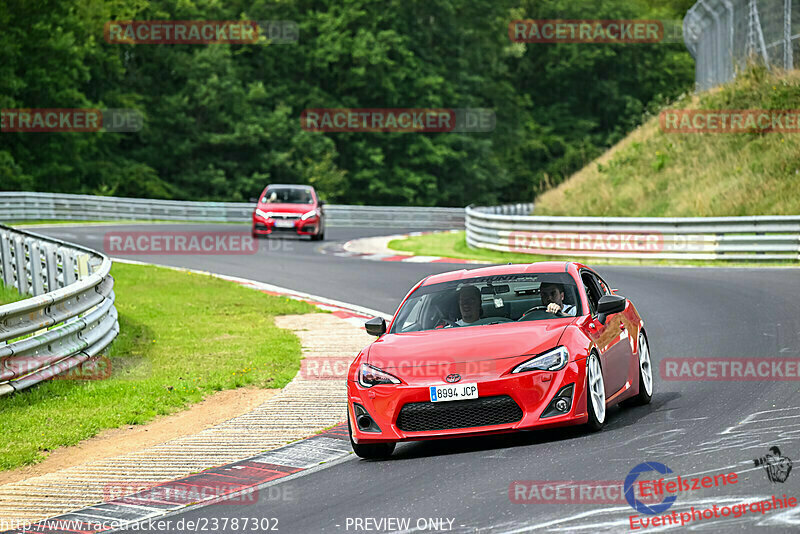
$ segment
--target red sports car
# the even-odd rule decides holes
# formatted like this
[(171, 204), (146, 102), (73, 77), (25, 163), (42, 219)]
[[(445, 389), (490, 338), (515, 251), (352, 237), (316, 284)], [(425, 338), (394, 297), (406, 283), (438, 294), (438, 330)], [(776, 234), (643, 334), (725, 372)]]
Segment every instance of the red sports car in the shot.
[(252, 238), (271, 235), (288, 234), (301, 236), (308, 235), (313, 240), (323, 240), (325, 229), (323, 206), (324, 202), (319, 199), (313, 187), (302, 185), (273, 184), (266, 187), (260, 196), (252, 217)]
[(462, 270), (430, 276), (419, 282), (407, 295), (389, 324), (379, 317), (366, 322), (367, 331), (379, 338), (360, 352), (349, 368), (347, 384), (350, 433), (354, 452), (362, 458), (389, 457), (397, 442), (584, 424), (597, 431), (605, 424), (607, 408), (625, 400), (627, 404), (649, 404), (653, 391), (653, 373), (643, 321), (630, 301), (616, 294), (596, 272), (580, 263), (546, 262)]

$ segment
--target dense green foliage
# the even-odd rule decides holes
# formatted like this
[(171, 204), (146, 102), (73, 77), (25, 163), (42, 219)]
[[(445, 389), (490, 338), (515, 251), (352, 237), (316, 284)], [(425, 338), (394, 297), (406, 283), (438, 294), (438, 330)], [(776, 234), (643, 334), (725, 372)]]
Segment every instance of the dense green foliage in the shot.
[[(680, 19), (692, 2), (685, 0), (377, 0), (334, 1), (216, 0), (75, 0), (7, 0), (0, 7), (0, 108), (137, 108), (145, 117), (143, 129), (136, 133), (0, 133), (0, 188), (181, 199), (247, 200), (271, 182), (313, 184), (329, 202), (461, 206), (468, 203), (531, 200), (535, 192), (556, 184), (588, 162), (640, 123), (644, 111), (691, 88), (694, 63), (682, 44), (522, 44), (509, 42), (507, 24), (514, 19), (637, 18)], [(299, 127), (303, 109), (330, 107), (493, 108), (498, 124), (493, 133), (311, 133)], [(102, 35), (106, 20), (293, 20), (300, 26), (297, 44), (211, 45), (148, 45), (108, 44)]]

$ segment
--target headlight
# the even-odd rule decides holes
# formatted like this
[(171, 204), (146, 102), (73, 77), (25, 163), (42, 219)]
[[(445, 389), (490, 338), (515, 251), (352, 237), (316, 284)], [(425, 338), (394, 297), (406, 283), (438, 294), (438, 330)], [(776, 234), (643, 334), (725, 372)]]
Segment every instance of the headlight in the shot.
[(535, 370), (539, 370), (554, 371), (559, 370), (565, 367), (569, 359), (569, 354), (566, 347), (561, 346), (524, 362), (515, 368), (511, 373), (517, 373)]
[(258, 215), (264, 218), (270, 218), (272, 213), (266, 212), (260, 209), (256, 209), (255, 211), (256, 215)]
[(305, 213), (300, 217), (301, 220), (305, 220), (313, 216), (317, 215), (317, 211), (316, 209)]
[(358, 371), (358, 381), (361, 386), (368, 388), (375, 385), (388, 384), (400, 384), (400, 380), (393, 376), (375, 367), (365, 364), (361, 364)]

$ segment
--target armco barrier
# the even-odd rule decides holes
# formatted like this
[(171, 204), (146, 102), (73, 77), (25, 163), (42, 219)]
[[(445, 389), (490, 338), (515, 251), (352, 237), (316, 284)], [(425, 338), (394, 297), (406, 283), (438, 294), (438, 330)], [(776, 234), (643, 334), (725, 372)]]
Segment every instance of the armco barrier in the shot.
[(119, 330), (116, 310), (114, 306), (113, 278), (109, 275), (111, 260), (104, 255), (89, 249), (54, 239), (0, 225), (0, 278), (6, 287), (15, 288), (22, 294), (33, 295), (24, 300), (0, 306), (0, 395), (17, 391), (70, 370), (96, 356), (112, 342)]
[(506, 207), (466, 207), (466, 240), (470, 247), (512, 252), (559, 256), (616, 258), (761, 261), (800, 261), (800, 216), (762, 216), (694, 218), (588, 217), (556, 217), (527, 215), (532, 211), (530, 203)]
[[(107, 220), (227, 222), (249, 223), (256, 205), (251, 203), (179, 201), (32, 192), (0, 192), (0, 218), (4, 221), (47, 220)], [(358, 206), (325, 204), (324, 209), (327, 227), (346, 227), (407, 228), (412, 227), (442, 229), (464, 228), (464, 208), (418, 207)]]

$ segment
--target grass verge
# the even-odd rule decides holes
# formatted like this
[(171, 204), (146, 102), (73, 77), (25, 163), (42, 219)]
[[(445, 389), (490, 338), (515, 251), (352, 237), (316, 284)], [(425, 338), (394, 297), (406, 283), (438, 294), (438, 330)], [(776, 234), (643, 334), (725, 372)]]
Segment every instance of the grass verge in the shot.
[(0, 284), (0, 305), (7, 304), (18, 301), (22, 300), (27, 297), (21, 295), (13, 288), (9, 288), (5, 286), (1, 281)]
[[(655, 116), (602, 156), (557, 187), (540, 195), (536, 200), (536, 215), (629, 216), (705, 216), (796, 215), (800, 210), (800, 136), (796, 133), (663, 133)], [(743, 73), (733, 82), (694, 97), (686, 97), (670, 106), (670, 109), (737, 110), (751, 109), (796, 110), (800, 101), (800, 72), (770, 74), (764, 68), (754, 68)]]
[(627, 259), (606, 259), (594, 257), (564, 256), (554, 256), (503, 252), (484, 249), (472, 249), (466, 244), (465, 231), (427, 234), (400, 239), (393, 240), (388, 243), (388, 247), (393, 250), (410, 252), (415, 255), (428, 256), (437, 256), (462, 259), (480, 260), (498, 264), (507, 263), (530, 263), (542, 261), (576, 261), (589, 265), (645, 265), (649, 266), (660, 265), (711, 266), (718, 267), (756, 267), (797, 266), (799, 262), (754, 262), (750, 263), (720, 260), (714, 261), (692, 260), (649, 260)]
[(38, 462), (55, 448), (73, 445), (106, 429), (145, 423), (160, 415), (166, 415), (183, 409), (214, 392), (249, 385), (260, 387), (280, 388), (287, 384), (300, 368), (301, 345), (295, 334), (274, 326), (274, 316), (316, 311), (310, 304), (282, 297), (271, 296), (217, 278), (150, 266), (115, 264), (112, 269), (115, 280), (116, 306), (119, 313), (120, 333), (110, 349), (111, 377), (104, 380), (55, 380), (0, 398), (0, 416), (4, 430), (0, 435), (0, 471)]

